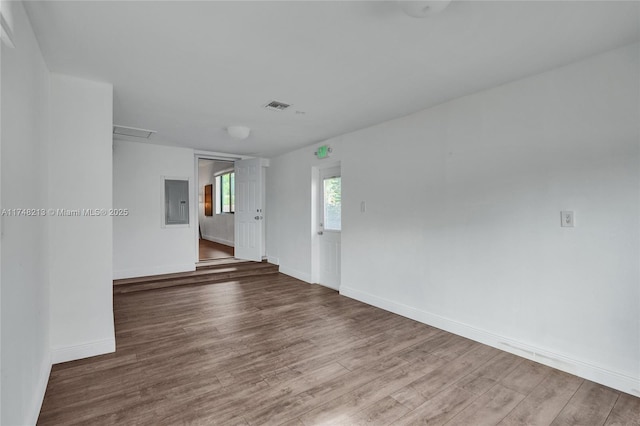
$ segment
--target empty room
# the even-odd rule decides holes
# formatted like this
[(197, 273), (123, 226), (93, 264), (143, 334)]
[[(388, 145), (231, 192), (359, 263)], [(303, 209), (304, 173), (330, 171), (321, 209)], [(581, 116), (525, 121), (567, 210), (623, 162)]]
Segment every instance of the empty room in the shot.
[(45, 425), (640, 425), (640, 1), (494, 1), (472, 0), (290, 1), (1, 1), (0, 170), (0, 423), (4, 426)]

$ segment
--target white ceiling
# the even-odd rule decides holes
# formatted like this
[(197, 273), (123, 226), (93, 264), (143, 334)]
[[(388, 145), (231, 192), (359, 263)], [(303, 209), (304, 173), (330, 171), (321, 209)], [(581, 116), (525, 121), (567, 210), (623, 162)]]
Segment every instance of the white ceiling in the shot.
[[(439, 103), (543, 71), (639, 40), (640, 2), (593, 1), (455, 1), (440, 14), (422, 19), (406, 16), (395, 1), (206, 2), (168, 1), (113, 2), (85, 1), (29, 1), (25, 4), (50, 71), (114, 83), (114, 123), (158, 131), (148, 142), (212, 151), (270, 156), (430, 107)], [(248, 140), (232, 140), (223, 129), (231, 125), (244, 125), (253, 128)], [(285, 112), (270, 111), (261, 107), (273, 99), (294, 105)]]

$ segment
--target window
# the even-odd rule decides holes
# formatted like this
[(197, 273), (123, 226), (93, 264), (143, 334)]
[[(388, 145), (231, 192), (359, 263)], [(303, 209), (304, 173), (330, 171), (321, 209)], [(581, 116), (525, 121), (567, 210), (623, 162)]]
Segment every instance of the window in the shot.
[(231, 213), (235, 213), (235, 176), (234, 172), (228, 172), (216, 177), (216, 214)]
[(324, 230), (337, 231), (341, 231), (341, 177), (337, 176), (323, 179), (323, 202)]

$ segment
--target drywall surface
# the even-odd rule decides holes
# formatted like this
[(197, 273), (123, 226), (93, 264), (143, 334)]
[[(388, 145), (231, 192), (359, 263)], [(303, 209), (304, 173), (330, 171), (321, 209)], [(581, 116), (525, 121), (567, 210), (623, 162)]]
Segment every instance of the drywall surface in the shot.
[[(446, 103), (418, 113), (326, 141), (333, 148), (332, 161), (341, 161), (343, 190), (342, 277), (341, 293), (632, 393), (640, 395), (640, 303), (639, 120), (640, 115), (638, 45), (634, 44), (538, 75)], [(314, 158), (315, 146), (273, 158), (267, 176), (267, 255), (281, 264), (281, 271), (311, 281), (314, 235), (312, 223), (312, 167), (323, 164)], [(560, 227), (560, 211), (574, 211), (575, 228)]]
[[(265, 209), (268, 213), (265, 217), (267, 256), (270, 262), (279, 264), (281, 272), (311, 283), (312, 258), (311, 254), (313, 238), (317, 238), (314, 231), (315, 225), (312, 220), (312, 167), (323, 165), (313, 156), (314, 148), (299, 150), (271, 159), (271, 166), (266, 169), (266, 204)], [(341, 157), (337, 145), (333, 152), (334, 157)]]
[[(234, 246), (234, 214), (216, 214), (215, 206), (218, 195), (216, 191), (215, 178), (220, 173), (233, 170), (234, 165), (232, 162), (228, 162), (213, 160), (202, 160), (198, 160), (205, 163), (204, 167), (199, 167), (199, 193), (202, 197), (202, 203), (199, 204), (199, 223), (203, 238), (212, 241), (230, 246)], [(213, 216), (204, 216), (204, 186), (208, 184), (212, 184), (213, 192)]]
[[(112, 110), (113, 89), (112, 85), (59, 74), (51, 74), (51, 142), (48, 152), (49, 208), (57, 211), (56, 215), (49, 215), (50, 238), (51, 330), (52, 357), (54, 363), (115, 351), (112, 293), (112, 188)], [(102, 212), (93, 215), (90, 210)]]
[(190, 149), (162, 146), (118, 140), (113, 143), (114, 162), (113, 167), (113, 203), (115, 208), (128, 209), (128, 216), (114, 217), (114, 279), (194, 270), (196, 261), (194, 242), (196, 229), (194, 223), (195, 213), (190, 209), (190, 225), (186, 226), (163, 227), (163, 176), (177, 178), (188, 178), (190, 182), (190, 200), (194, 195), (194, 152)]
[[(49, 326), (48, 228), (46, 216), (26, 216), (9, 214), (2, 215), (1, 286), (1, 425), (35, 424), (44, 394), (51, 366)], [(13, 42), (16, 48), (10, 49), (2, 42), (1, 63), (1, 186), (1, 209), (47, 208), (47, 164), (46, 155), (48, 140), (49, 110), (49, 74), (30, 25), (21, 3), (12, 3), (14, 22)]]

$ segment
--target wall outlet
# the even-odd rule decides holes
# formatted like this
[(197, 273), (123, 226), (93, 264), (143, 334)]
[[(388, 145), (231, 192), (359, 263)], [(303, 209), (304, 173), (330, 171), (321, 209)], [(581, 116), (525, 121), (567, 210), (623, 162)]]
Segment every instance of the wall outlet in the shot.
[(573, 227), (575, 226), (574, 217), (574, 212), (572, 211), (561, 211), (561, 227)]

